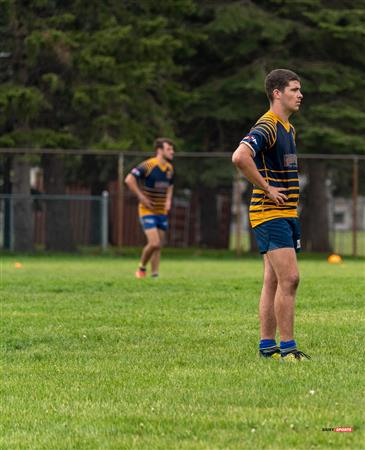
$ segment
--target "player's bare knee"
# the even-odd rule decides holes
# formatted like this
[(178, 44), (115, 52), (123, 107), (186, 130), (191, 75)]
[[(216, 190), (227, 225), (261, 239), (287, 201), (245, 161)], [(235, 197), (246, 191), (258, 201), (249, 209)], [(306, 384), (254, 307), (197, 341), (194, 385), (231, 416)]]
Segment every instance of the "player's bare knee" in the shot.
[(298, 272), (294, 272), (296, 273), (289, 274), (287, 280), (287, 282), (291, 288), (291, 289), (296, 290), (298, 286), (300, 281), (300, 277)]
[(279, 281), (280, 288), (285, 292), (289, 294), (294, 294), (299, 284), (300, 279), (299, 278), (299, 273), (289, 273), (284, 277), (282, 277)]
[(162, 249), (161, 248), (161, 242), (159, 241), (154, 241), (150, 243), (151, 248), (155, 251), (158, 250)]

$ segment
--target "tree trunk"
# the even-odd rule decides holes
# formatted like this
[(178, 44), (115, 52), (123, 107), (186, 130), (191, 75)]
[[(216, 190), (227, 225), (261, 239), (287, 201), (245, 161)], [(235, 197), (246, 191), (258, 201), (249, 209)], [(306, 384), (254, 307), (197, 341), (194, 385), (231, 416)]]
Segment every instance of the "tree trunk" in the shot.
[(304, 190), (302, 203), (303, 207), (301, 216), (302, 234), (302, 245), (305, 250), (316, 252), (331, 252), (331, 246), (329, 236), (329, 220), (328, 203), (326, 181), (326, 166), (324, 161), (316, 160), (309, 160), (307, 163), (308, 171), (307, 169), (308, 182)]
[[(68, 200), (46, 200), (46, 250), (54, 251), (67, 252), (75, 251), (75, 247), (70, 219), (70, 206)], [(62, 157), (58, 155), (44, 155), (43, 159), (44, 181), (45, 194), (60, 195), (65, 194), (64, 167), (64, 162)]]
[(17, 198), (13, 199), (13, 219), (14, 241), (14, 250), (18, 252), (29, 252), (33, 250), (33, 218), (32, 201), (30, 197), (30, 161), (24, 156), (16, 156), (13, 160), (13, 171), (12, 194), (26, 196), (29, 198)]
[[(11, 199), (4, 199), (4, 215), (3, 240), (3, 248), (9, 250), (11, 245)], [(3, 172), (3, 187), (2, 192), (5, 194), (11, 194), (12, 187), (11, 184), (11, 175), (12, 161), (12, 157), (13, 156), (9, 155), (4, 157)]]

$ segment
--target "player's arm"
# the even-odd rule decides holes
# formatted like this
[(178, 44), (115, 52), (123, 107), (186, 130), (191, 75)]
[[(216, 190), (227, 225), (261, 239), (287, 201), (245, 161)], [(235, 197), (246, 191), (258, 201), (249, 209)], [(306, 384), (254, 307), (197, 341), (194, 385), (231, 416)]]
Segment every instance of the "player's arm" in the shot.
[(249, 181), (254, 185), (266, 192), (268, 198), (270, 199), (278, 205), (280, 204), (284, 204), (287, 197), (281, 192), (286, 190), (283, 188), (277, 188), (269, 185), (259, 172), (253, 159), (254, 155), (252, 150), (248, 144), (241, 143), (238, 147), (233, 154), (232, 159), (233, 164), (238, 168), (245, 177)]
[(143, 205), (148, 209), (152, 209), (153, 206), (151, 202), (143, 193), (138, 184), (136, 177), (131, 173), (130, 173), (125, 177), (125, 182), (128, 187), (136, 196)]
[(165, 207), (168, 213), (170, 210), (172, 205), (173, 191), (173, 185), (171, 185), (167, 188), (167, 192), (166, 203)]

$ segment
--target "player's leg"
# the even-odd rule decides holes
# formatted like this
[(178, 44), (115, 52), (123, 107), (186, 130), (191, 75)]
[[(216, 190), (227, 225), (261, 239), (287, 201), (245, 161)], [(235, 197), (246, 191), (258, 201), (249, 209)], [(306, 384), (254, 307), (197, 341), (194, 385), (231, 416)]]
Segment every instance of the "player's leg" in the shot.
[(278, 282), (275, 299), (275, 313), (280, 335), (281, 341), (290, 341), (294, 339), (294, 320), (295, 298), (297, 289), (299, 282), (299, 274), (296, 255), (294, 248), (278, 248), (267, 253), (267, 257), (271, 264), (275, 272)]
[(159, 272), (159, 268), (161, 253), (161, 249), (164, 244), (165, 240), (166, 233), (168, 229), (168, 215), (156, 215), (156, 224), (158, 231), (160, 240), (160, 244), (159, 248), (155, 250), (151, 258), (151, 268), (153, 277), (158, 277)]
[(141, 261), (141, 265), (145, 268), (147, 264), (155, 251), (159, 251), (161, 247), (161, 242), (159, 232), (160, 231), (156, 228), (153, 228), (145, 230), (145, 234), (147, 238), (147, 243), (142, 252)]
[(276, 329), (277, 324), (276, 321), (274, 306), (275, 297), (278, 283), (274, 270), (267, 255), (263, 255), (264, 265), (264, 274), (263, 287), (261, 292), (259, 312), (260, 318), (260, 326), (261, 324), (260, 333), (262, 339), (275, 339)]
[(280, 344), (281, 360), (292, 361), (301, 360), (305, 358), (310, 360), (310, 357), (297, 349), (296, 341), (294, 339), (294, 318), (296, 293), (299, 282), (299, 273), (295, 249), (293, 248), (278, 248), (267, 253), (268, 258), (275, 272), (278, 282), (275, 299), (275, 313), (281, 340)]
[(159, 236), (160, 240), (160, 244), (159, 248), (155, 249), (151, 257), (151, 273), (152, 277), (158, 277), (161, 253), (161, 249), (164, 244), (165, 240), (165, 236), (166, 232), (164, 230), (158, 229), (157, 229)]
[[(277, 285), (275, 294), (274, 307), (277, 326), (279, 330), (281, 340), (280, 345), (281, 356), (286, 358), (291, 352), (291, 356), (295, 359), (301, 359), (305, 355), (296, 349), (296, 343), (294, 339), (294, 314), (296, 293), (299, 282), (299, 273), (296, 255), (296, 251), (300, 250), (300, 229), (298, 219), (274, 219), (263, 224), (254, 229), (261, 253), (266, 253), (266, 258), (275, 274), (277, 281)], [(268, 330), (265, 328), (264, 332), (268, 332), (270, 337), (270, 324)]]
[(161, 244), (160, 239), (159, 233), (155, 222), (152, 221), (152, 216), (147, 220), (143, 217), (141, 220), (147, 240), (147, 243), (143, 249), (142, 253), (139, 267), (136, 273), (136, 278), (144, 278), (146, 275), (146, 268), (147, 264), (150, 260), (154, 252), (159, 249)]
[(274, 306), (276, 293), (278, 282), (275, 272), (266, 254), (263, 255), (264, 269), (264, 274), (263, 287), (261, 293), (259, 308), (260, 326), (260, 343), (259, 347), (261, 356), (268, 357), (273, 357), (275, 358), (280, 357), (280, 352), (276, 344), (275, 338), (277, 325)]

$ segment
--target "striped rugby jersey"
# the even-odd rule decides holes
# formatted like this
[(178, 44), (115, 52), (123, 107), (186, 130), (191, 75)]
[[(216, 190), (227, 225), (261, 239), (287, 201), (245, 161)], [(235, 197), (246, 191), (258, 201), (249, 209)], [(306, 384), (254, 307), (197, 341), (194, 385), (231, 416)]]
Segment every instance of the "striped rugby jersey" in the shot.
[(167, 190), (173, 183), (174, 175), (174, 171), (173, 167), (170, 163), (160, 164), (157, 158), (154, 157), (146, 160), (141, 163), (130, 172), (140, 181), (140, 186), (142, 191), (149, 199), (152, 203), (154, 209), (150, 210), (140, 203), (139, 206), (139, 216), (152, 215), (166, 215), (167, 213), (166, 208)]
[(297, 208), (299, 197), (299, 183), (295, 139), (295, 131), (293, 126), (289, 122), (285, 122), (272, 111), (268, 111), (258, 120), (247, 136), (244, 137), (241, 142), (246, 144), (253, 150), (255, 163), (260, 173), (271, 186), (286, 188), (283, 192), (288, 198), (284, 205), (277, 206), (274, 202), (267, 198), (265, 192), (261, 189), (254, 187), (249, 210), (250, 221), (253, 228), (267, 221), (278, 218), (294, 218), (298, 217)]

